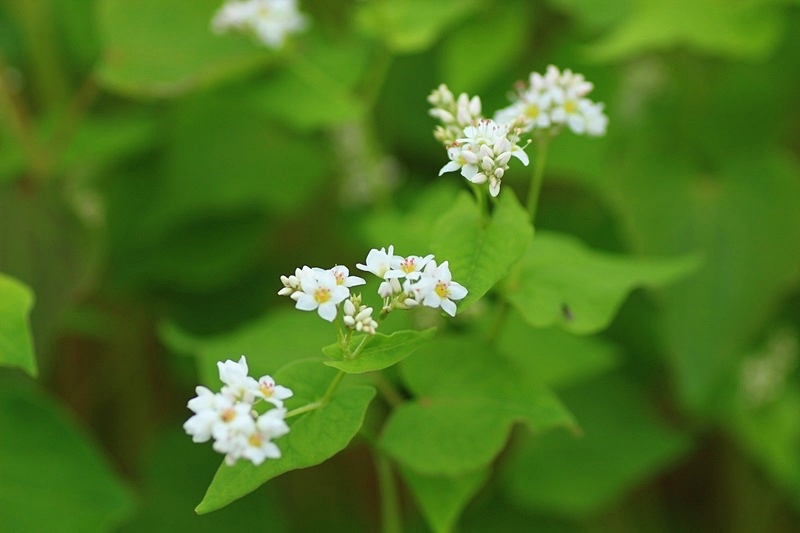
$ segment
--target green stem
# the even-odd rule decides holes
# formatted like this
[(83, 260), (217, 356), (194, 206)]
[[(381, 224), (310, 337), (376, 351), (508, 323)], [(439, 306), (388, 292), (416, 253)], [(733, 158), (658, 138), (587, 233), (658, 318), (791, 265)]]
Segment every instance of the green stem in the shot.
[(16, 137), (28, 163), (28, 167), (33, 175), (38, 178), (43, 175), (46, 167), (46, 162), (42, 156), (42, 152), (32, 128), (29, 114), (24, 102), (9, 82), (7, 77), (8, 67), (4, 57), (0, 54), (0, 110), (6, 118), (10, 133)]
[(391, 407), (395, 408), (406, 402), (402, 395), (388, 378), (382, 372), (375, 372), (375, 385), (381, 395)]
[(324, 405), (328, 402), (335, 392), (346, 374), (342, 371), (339, 372), (330, 384), (323, 397), (319, 402)]
[(383, 455), (376, 451), (374, 456), (380, 492), (381, 502), (381, 511), (382, 533), (401, 533), (402, 529), (399, 507), (397, 489), (391, 465), (388, 459)]
[(365, 334), (354, 352), (350, 355), (349, 359), (356, 359), (363, 349), (367, 343), (369, 339), (373, 337), (369, 334)]
[(294, 416), (297, 416), (306, 412), (312, 411), (317, 409), (323, 406), (323, 402), (312, 402), (312, 403), (299, 407), (288, 412), (287, 413), (284, 418), (290, 418)]
[(539, 137), (536, 141), (536, 160), (528, 194), (527, 207), (531, 223), (534, 224), (540, 192), (543, 180), (544, 170), (546, 160), (549, 138), (543, 137)]

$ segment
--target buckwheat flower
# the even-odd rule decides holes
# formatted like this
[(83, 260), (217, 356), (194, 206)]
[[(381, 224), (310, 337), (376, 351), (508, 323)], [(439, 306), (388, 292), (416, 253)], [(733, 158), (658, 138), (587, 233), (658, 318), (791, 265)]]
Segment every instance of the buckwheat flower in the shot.
[(385, 275), (391, 268), (391, 264), (394, 257), (394, 249), (392, 244), (388, 248), (388, 253), (385, 248), (377, 249), (371, 249), (368, 254), (366, 260), (366, 264), (356, 264), (357, 268), (363, 271), (369, 272), (384, 280)]
[(241, 400), (252, 404), (258, 388), (258, 382), (253, 378), (248, 375), (248, 366), (244, 354), (237, 363), (231, 360), (217, 363), (220, 380), (225, 384), (222, 388), (221, 393), (235, 400)]
[(363, 278), (356, 276), (349, 276), (349, 269), (344, 266), (338, 265), (329, 270), (334, 276), (338, 285), (342, 285), (348, 288), (365, 284), (366, 282)]
[(212, 29), (218, 33), (233, 30), (253, 35), (257, 40), (269, 47), (275, 49), (280, 48), (289, 35), (302, 31), (307, 25), (307, 19), (298, 11), (296, 0), (228, 0), (215, 15), (212, 21)]
[(213, 447), (215, 451), (222, 453), (228, 453), (236, 449), (236, 440), (239, 435), (251, 433), (255, 427), (255, 421), (251, 413), (252, 409), (252, 405), (244, 402), (237, 402), (232, 405), (217, 411), (218, 416), (212, 427), (212, 435), (215, 440)]
[(271, 440), (289, 433), (289, 428), (284, 419), (287, 410), (281, 408), (276, 408), (268, 411), (259, 417), (256, 422), (256, 430), (247, 435), (241, 447), (240, 456), (251, 461), (256, 466), (260, 464), (267, 458), (277, 459), (281, 457), (281, 453), (279, 447)]
[(404, 278), (411, 280), (419, 279), (422, 271), (428, 262), (434, 258), (434, 254), (430, 254), (424, 257), (416, 256), (412, 255), (407, 257), (395, 256), (391, 263), (391, 270), (386, 273), (386, 277)]
[(439, 177), (445, 173), (460, 170), (463, 177), (471, 180), (474, 175), (478, 173), (478, 156), (473, 150), (473, 146), (468, 144), (463, 146), (455, 140), (452, 145), (446, 150), (450, 161), (439, 170)]
[(296, 298), (296, 309), (308, 311), (317, 310), (320, 317), (330, 322), (335, 319), (337, 312), (337, 305), (347, 298), (350, 293), (348, 287), (338, 283), (336, 276), (330, 271), (318, 269), (302, 272), (300, 278), (302, 293)]
[(423, 305), (434, 308), (439, 307), (452, 317), (456, 315), (456, 305), (453, 300), (462, 300), (468, 293), (467, 289), (452, 279), (448, 261), (444, 261), (441, 265), (437, 266), (435, 261), (430, 261), (426, 267), (421, 278), (413, 287), (412, 292), (416, 295)]
[(187, 434), (191, 435), (193, 441), (198, 443), (207, 441), (211, 438), (214, 425), (219, 419), (219, 412), (233, 405), (233, 400), (221, 394), (214, 393), (207, 388), (199, 385), (196, 389), (197, 396), (188, 401), (187, 407), (195, 413), (195, 414), (184, 423), (183, 427)]
[(445, 83), (441, 85), (428, 96), (428, 101), (433, 107), (428, 113), (443, 124), (435, 128), (434, 137), (448, 147), (461, 133), (464, 127), (482, 118), (481, 112), (482, 104), (479, 96), (470, 97), (465, 93), (461, 93), (456, 99)]
[(284, 400), (293, 396), (293, 391), (281, 385), (277, 385), (272, 377), (268, 375), (264, 375), (258, 381), (258, 391), (257, 396), (279, 408), (283, 408), (283, 400)]
[(378, 290), (378, 293), (382, 298), (387, 299), (399, 294), (403, 292), (402, 286), (400, 284), (398, 278), (389, 278), (381, 283)]
[(309, 270), (309, 266), (304, 266), (301, 268), (297, 268), (294, 274), (289, 276), (281, 276), (281, 281), (284, 287), (277, 293), (282, 296), (293, 296), (297, 292), (302, 292), (300, 281), (300, 277), (303, 271)]

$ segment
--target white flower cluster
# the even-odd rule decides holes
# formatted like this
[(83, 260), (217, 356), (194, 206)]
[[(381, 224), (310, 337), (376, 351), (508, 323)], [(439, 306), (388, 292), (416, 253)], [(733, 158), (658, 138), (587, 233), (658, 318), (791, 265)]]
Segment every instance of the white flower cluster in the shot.
[(609, 118), (603, 113), (604, 104), (591, 101), (587, 96), (593, 89), (593, 84), (585, 80), (583, 75), (574, 73), (569, 69), (562, 71), (550, 64), (544, 75), (534, 72), (530, 74), (528, 85), (520, 84), (512, 104), (496, 112), (494, 116), (494, 121), (516, 127), (525, 132), (533, 130), (548, 130), (554, 135), (565, 125), (576, 134), (587, 134), (591, 136), (601, 136), (605, 134)]
[[(433, 255), (404, 257), (394, 254), (394, 246), (389, 246), (388, 251), (384, 248), (370, 250), (366, 259), (366, 264), (357, 264), (357, 268), (371, 273), (382, 279), (378, 292), (384, 300), (383, 312), (388, 312), (396, 308), (407, 309), (421, 304), (433, 308), (439, 307), (451, 316), (455, 316), (456, 310), (455, 301), (463, 299), (468, 293), (466, 288), (453, 280), (447, 260), (438, 267)], [(401, 286), (400, 279), (404, 279)]]
[(433, 107), (429, 112), (431, 116), (441, 121), (442, 125), (436, 127), (434, 134), (435, 138), (446, 146), (453, 144), (458, 138), (462, 137), (464, 128), (482, 118), (481, 111), (482, 104), (479, 96), (470, 97), (465, 93), (461, 93), (456, 99), (445, 83), (441, 85), (428, 96), (428, 101)]
[(282, 46), (288, 35), (299, 32), (306, 28), (307, 24), (306, 18), (298, 11), (296, 0), (228, 0), (216, 13), (212, 21), (212, 29), (218, 33), (233, 30), (252, 35), (260, 42), (271, 48), (276, 49)]
[(489, 191), (494, 198), (499, 194), (501, 182), (512, 156), (517, 158), (525, 165), (529, 165), (529, 158), (523, 149), (515, 143), (519, 140), (517, 133), (511, 133), (507, 125), (500, 124), (488, 119), (482, 119), (463, 129), (463, 137), (456, 140), (447, 150), (450, 161), (440, 170), (439, 175), (449, 172), (460, 170), (463, 177), (472, 182), (478, 184), (489, 182)]
[[(197, 396), (188, 401), (187, 407), (195, 414), (184, 423), (183, 428), (198, 443), (214, 439), (213, 450), (225, 454), (226, 464), (233, 465), (240, 457), (259, 465), (267, 458), (281, 458), (280, 449), (271, 441), (288, 433), (290, 429), (284, 420), (286, 412), (282, 402), (293, 394), (290, 389), (276, 384), (270, 376), (264, 376), (257, 380), (249, 376), (246, 359), (243, 355), (238, 363), (231, 360), (217, 363), (221, 382), (225, 384), (218, 394), (203, 386), (196, 387)], [(256, 411), (253, 406), (262, 401), (272, 405), (270, 409), (263, 413)]]
[[(346, 301), (350, 301), (350, 305), (345, 307), (345, 316), (349, 316), (353, 319), (354, 329), (356, 322), (362, 323), (366, 320), (363, 316), (366, 309), (371, 313), (371, 308), (360, 308), (360, 296), (351, 296), (350, 287), (366, 284), (364, 279), (357, 276), (350, 276), (348, 267), (337, 265), (330, 269), (313, 268), (306, 266), (296, 269), (294, 275), (280, 277), (284, 286), (277, 294), (291, 297), (296, 303), (296, 309), (308, 311), (317, 310), (320, 317), (332, 323), (337, 315), (339, 304)], [(369, 322), (367, 326), (373, 325)]]

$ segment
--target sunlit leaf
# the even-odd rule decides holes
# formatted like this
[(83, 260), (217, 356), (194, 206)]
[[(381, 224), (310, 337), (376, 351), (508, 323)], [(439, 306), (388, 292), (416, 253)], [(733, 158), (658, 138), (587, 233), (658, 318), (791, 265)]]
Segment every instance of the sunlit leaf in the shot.
[(477, 205), (468, 194), (464, 193), (458, 197), (451, 207), (438, 219), (432, 230), (432, 249), (440, 263), (448, 259), (454, 280), (466, 287), (470, 293), (458, 304), (462, 311), (478, 300), (502, 278), (523, 254), (530, 242), (533, 230), (528, 220), (527, 212), (522, 208), (511, 190), (506, 188), (502, 193), (490, 220), (484, 219)]
[[(245, 461), (239, 461), (233, 466), (222, 464), (197, 509), (198, 513), (203, 514), (216, 510), (251, 492), (269, 480), (288, 471), (320, 464), (346, 447), (361, 427), (366, 410), (375, 393), (374, 388), (363, 386), (342, 388), (322, 407), (287, 420), (291, 429), (290, 433), (275, 441), (282, 453), (281, 459), (269, 460), (257, 466)], [(295, 396), (286, 402), (287, 410), (299, 407), (300, 402), (321, 399), (337, 372), (314, 361), (289, 365), (274, 376), (277, 383), (283, 384), (295, 392)]]
[(244, 73), (266, 63), (273, 54), (247, 38), (233, 35), (216, 35), (210, 27), (212, 18), (222, 3), (217, 0), (198, 0), (187, 3), (181, 0), (102, 0), (98, 7), (98, 21), (103, 47), (102, 59), (96, 70), (99, 79), (110, 89), (134, 96), (174, 96), (217, 81)]
[(373, 336), (359, 336), (354, 338), (351, 344), (351, 352), (357, 350), (361, 342), (366, 340), (367, 343), (355, 358), (349, 359), (345, 358), (340, 347), (336, 344), (328, 345), (322, 349), (324, 353), (336, 361), (325, 361), (325, 364), (348, 373), (361, 373), (380, 370), (391, 366), (403, 360), (433, 337), (436, 332), (436, 328), (429, 328), (421, 331), (411, 330), (398, 331), (388, 335), (377, 333)]
[(619, 307), (630, 291), (639, 286), (659, 287), (679, 279), (696, 267), (697, 261), (690, 257), (663, 259), (633, 258), (590, 250), (573, 237), (540, 231), (526, 255), (516, 280), (506, 288), (506, 297), (530, 324), (537, 327), (558, 326), (570, 332), (582, 334), (600, 331), (610, 323)]
[(21, 282), (0, 273), (0, 366), (20, 367), (35, 378), (38, 372), (29, 325), (29, 314), (34, 302), (33, 292)]

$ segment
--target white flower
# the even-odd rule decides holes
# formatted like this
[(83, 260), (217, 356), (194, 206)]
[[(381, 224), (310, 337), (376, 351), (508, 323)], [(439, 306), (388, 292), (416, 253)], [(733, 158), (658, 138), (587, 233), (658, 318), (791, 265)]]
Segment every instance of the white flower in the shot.
[(319, 269), (302, 272), (300, 278), (302, 293), (294, 293), (299, 295), (296, 300), (296, 308), (307, 311), (317, 310), (320, 317), (330, 322), (335, 319), (337, 312), (337, 305), (349, 296), (349, 289), (344, 284), (339, 284), (336, 277), (332, 272)]
[(225, 384), (222, 388), (221, 393), (233, 399), (252, 403), (258, 388), (258, 384), (256, 380), (248, 375), (248, 367), (245, 356), (242, 355), (238, 363), (231, 360), (217, 363), (220, 380)]
[(220, 411), (233, 405), (233, 400), (221, 394), (214, 393), (205, 387), (200, 386), (196, 387), (197, 396), (188, 401), (187, 407), (195, 413), (195, 414), (184, 423), (183, 427), (187, 434), (191, 435), (194, 442), (206, 442), (211, 438), (214, 425), (218, 420)]
[(391, 270), (387, 272), (386, 277), (400, 278), (404, 277), (411, 280), (414, 280), (419, 278), (423, 269), (429, 261), (435, 257), (432, 253), (424, 257), (416, 256), (412, 255), (407, 257), (395, 256), (391, 263)]
[(394, 257), (394, 249), (392, 245), (390, 245), (387, 252), (385, 248), (377, 249), (371, 249), (368, 254), (366, 260), (366, 264), (358, 264), (356, 265), (358, 269), (371, 273), (382, 279), (390, 269)]
[(288, 35), (301, 31), (307, 27), (307, 19), (298, 11), (296, 0), (227, 0), (225, 4), (218, 10), (212, 21), (213, 30), (220, 33), (231, 29), (252, 34), (259, 41), (271, 48), (280, 48), (283, 44)]
[(329, 270), (334, 276), (338, 285), (342, 285), (348, 288), (365, 284), (366, 282), (363, 278), (356, 276), (349, 276), (349, 269), (344, 266), (338, 265)]
[(466, 126), (481, 119), (481, 112), (482, 104), (479, 96), (470, 97), (465, 93), (461, 93), (456, 100), (446, 84), (442, 84), (428, 96), (428, 101), (434, 107), (428, 112), (432, 116), (441, 121), (442, 125), (436, 127), (434, 137), (446, 146), (450, 146)]
[(497, 122), (520, 128), (524, 132), (534, 130), (547, 130), (554, 134), (559, 132), (565, 124), (575, 133), (597, 136), (605, 134), (608, 119), (603, 113), (603, 105), (593, 102), (585, 96), (593, 90), (593, 84), (585, 80), (584, 76), (567, 69), (562, 72), (557, 67), (549, 65), (544, 75), (535, 72), (530, 74), (527, 88), (524, 84), (518, 88), (516, 96), (511, 105), (498, 111), (494, 117)]
[(484, 119), (475, 124), (464, 128), (462, 138), (457, 139), (457, 143), (447, 151), (452, 161), (441, 169), (440, 174), (461, 168), (462, 175), (470, 181), (477, 184), (489, 182), (490, 194), (495, 197), (499, 194), (501, 181), (508, 167), (508, 163), (511, 157), (517, 157), (524, 165), (529, 165), (529, 159), (523, 148), (517, 145), (518, 139), (516, 132), (510, 131), (508, 126), (489, 119)]
[(434, 308), (440, 307), (451, 316), (455, 316), (456, 310), (456, 305), (453, 300), (462, 300), (468, 293), (467, 289), (452, 279), (448, 261), (444, 261), (441, 265), (437, 266), (435, 261), (431, 261), (427, 265), (420, 280), (414, 285), (409, 287), (411, 291), (423, 305)]
[(280, 385), (276, 385), (274, 379), (268, 375), (264, 375), (258, 381), (258, 396), (263, 399), (271, 403), (277, 407), (283, 407), (283, 401), (293, 395), (293, 392), (289, 389)]

